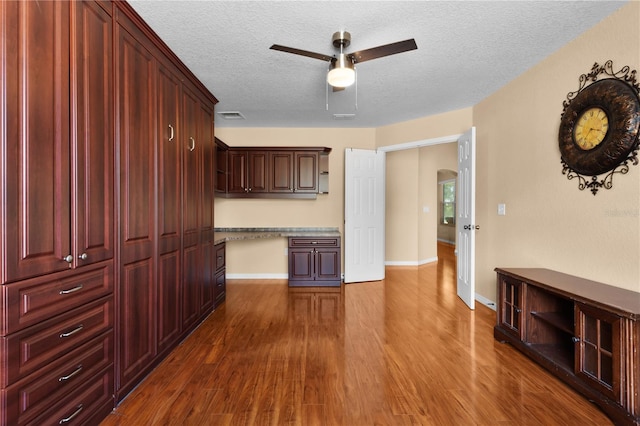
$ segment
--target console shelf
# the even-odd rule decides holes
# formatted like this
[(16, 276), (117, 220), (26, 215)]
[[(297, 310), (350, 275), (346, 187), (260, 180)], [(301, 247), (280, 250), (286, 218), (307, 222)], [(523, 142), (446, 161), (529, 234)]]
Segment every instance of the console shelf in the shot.
[(510, 343), (598, 405), (618, 425), (640, 425), (640, 319), (640, 294), (627, 290), (545, 269), (529, 268), (496, 268), (498, 296), (497, 323), (494, 329), (494, 336), (497, 340)]

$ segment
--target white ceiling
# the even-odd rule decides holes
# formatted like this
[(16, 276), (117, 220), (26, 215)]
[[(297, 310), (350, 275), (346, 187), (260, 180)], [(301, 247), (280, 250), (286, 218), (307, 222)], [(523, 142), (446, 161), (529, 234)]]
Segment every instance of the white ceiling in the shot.
[[(216, 113), (216, 127), (376, 127), (463, 108), (474, 105), (597, 23), (623, 5), (624, 1), (184, 1), (151, 1), (129, 0), (130, 4), (219, 100), (216, 111), (240, 111), (246, 120), (226, 120)], [(340, 30), (350, 31), (353, 39), (346, 53), (412, 38), (416, 40), (419, 49), (357, 64), (357, 111), (355, 86), (336, 93), (329, 91), (329, 111), (326, 110), (326, 74), (328, 62), (268, 49), (273, 43), (329, 55), (336, 53), (330, 39), (332, 34)], [(586, 58), (585, 71), (595, 62), (602, 63), (609, 58)], [(335, 120), (332, 114), (356, 114), (351, 120)]]

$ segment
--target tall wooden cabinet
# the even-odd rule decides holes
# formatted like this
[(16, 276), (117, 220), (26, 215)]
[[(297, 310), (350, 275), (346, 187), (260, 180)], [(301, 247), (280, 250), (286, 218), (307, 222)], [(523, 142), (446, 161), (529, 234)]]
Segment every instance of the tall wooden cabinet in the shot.
[(118, 316), (116, 326), (119, 348), (116, 366), (116, 398), (121, 399), (139, 382), (176, 343), (196, 326), (213, 308), (215, 254), (213, 248), (213, 211), (215, 152), (213, 129), (213, 100), (199, 89), (162, 51), (128, 9), (116, 10), (118, 92), (120, 101), (118, 110), (120, 161), (120, 281), (116, 293), (118, 297)]
[(637, 293), (546, 269), (528, 268), (497, 268), (497, 281), (499, 301), (494, 335), (496, 339), (510, 343), (600, 406), (616, 424), (640, 425), (640, 324), (640, 297)]
[(4, 96), (0, 122), (2, 152), (1, 221), (3, 225), (2, 237), (1, 306), (2, 312), (0, 358), (2, 364), (0, 425), (72, 420), (88, 423), (104, 415), (113, 407), (114, 287), (114, 189), (112, 35), (111, 7), (102, 3), (90, 2), (2, 2), (0, 8), (2, 55), (0, 82)]
[(1, 56), (0, 157), (0, 239), (0, 426), (18, 424), (97, 424), (130, 390), (212, 310), (215, 296), (216, 251), (213, 244), (213, 205), (215, 174), (213, 113), (216, 100), (125, 2), (92, 1), (0, 2), (0, 52)]

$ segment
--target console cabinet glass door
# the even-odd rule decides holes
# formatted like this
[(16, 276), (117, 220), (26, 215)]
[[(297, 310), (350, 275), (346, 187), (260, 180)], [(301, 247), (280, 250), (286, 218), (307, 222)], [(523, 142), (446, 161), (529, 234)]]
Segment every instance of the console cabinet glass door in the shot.
[(621, 385), (622, 370), (620, 360), (622, 355), (621, 353), (622, 319), (610, 313), (576, 303), (576, 329), (577, 333), (575, 354), (576, 358), (575, 363), (576, 375), (616, 401), (621, 402)]
[(512, 333), (519, 338), (524, 338), (523, 334), (524, 328), (523, 324), (524, 316), (522, 312), (524, 298), (523, 293), (524, 285), (520, 281), (504, 276), (499, 276), (500, 284), (501, 309), (499, 310), (500, 324), (508, 331)]

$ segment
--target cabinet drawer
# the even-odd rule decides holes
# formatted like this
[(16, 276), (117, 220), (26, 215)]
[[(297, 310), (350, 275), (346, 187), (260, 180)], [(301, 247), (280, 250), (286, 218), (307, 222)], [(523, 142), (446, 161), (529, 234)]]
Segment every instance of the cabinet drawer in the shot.
[(68, 394), (84, 383), (91, 379), (98, 373), (107, 367), (112, 366), (113, 358), (113, 330), (97, 338), (71, 352), (58, 360), (53, 364), (47, 366), (28, 376), (6, 389), (6, 409), (2, 424), (24, 424), (61, 400)]
[(216, 307), (220, 304), (225, 300), (226, 292), (226, 283), (225, 272), (224, 270), (217, 273), (215, 278), (215, 282), (214, 297), (215, 298), (214, 303)]
[(57, 279), (36, 279), (3, 286), (2, 290), (3, 307), (6, 314), (6, 321), (3, 326), (2, 335), (7, 335), (82, 305), (113, 292), (113, 266), (110, 264), (101, 268), (69, 277)]
[(7, 366), (1, 377), (0, 386), (5, 387), (30, 373), (52, 362), (57, 358), (112, 327), (113, 323), (113, 303), (112, 298), (105, 298), (52, 319), (14, 334), (2, 338), (2, 346), (0, 350), (2, 365)]
[(289, 247), (339, 247), (339, 238), (326, 238), (304, 237), (289, 237)]
[(59, 425), (68, 424), (72, 425), (91, 424), (98, 424), (114, 407), (113, 397), (114, 377), (113, 368), (109, 367), (103, 371), (93, 379), (81, 385), (50, 409), (34, 419), (23, 424), (36, 426), (45, 425)]
[(223, 268), (225, 267), (226, 260), (225, 253), (225, 243), (222, 243), (215, 245), (216, 263), (216, 271), (218, 271)]

